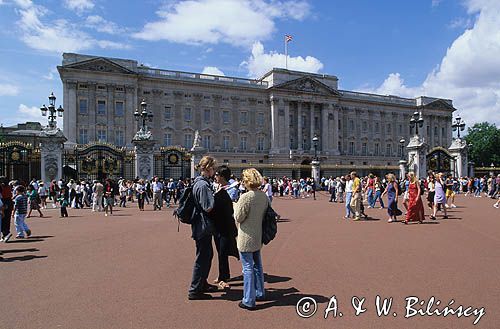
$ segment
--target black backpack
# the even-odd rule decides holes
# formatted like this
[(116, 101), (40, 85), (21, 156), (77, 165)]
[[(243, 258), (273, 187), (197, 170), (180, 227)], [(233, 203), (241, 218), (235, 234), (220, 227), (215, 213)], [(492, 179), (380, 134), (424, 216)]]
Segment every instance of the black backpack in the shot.
[(278, 216), (271, 206), (272, 205), (268, 204), (262, 223), (262, 242), (265, 246), (266, 245), (275, 238), (275, 237), (277, 233), (277, 220)]
[(192, 223), (192, 219), (195, 207), (195, 201), (193, 193), (193, 187), (188, 185), (184, 190), (179, 201), (178, 209), (174, 210), (173, 215), (178, 221), (178, 232), (179, 230), (179, 226), (180, 222), (191, 225)]

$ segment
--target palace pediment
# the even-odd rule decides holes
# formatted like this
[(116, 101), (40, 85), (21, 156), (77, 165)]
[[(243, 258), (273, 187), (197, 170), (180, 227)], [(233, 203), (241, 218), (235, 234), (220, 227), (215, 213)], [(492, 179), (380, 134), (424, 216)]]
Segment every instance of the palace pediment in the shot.
[(424, 108), (432, 110), (441, 110), (445, 109), (454, 111), (456, 109), (444, 100), (440, 99), (437, 99), (425, 105), (424, 104)]
[(323, 95), (330, 96), (338, 96), (340, 95), (338, 91), (315, 79), (308, 76), (304, 77), (273, 86), (272, 89), (282, 90)]
[(136, 73), (124, 67), (105, 58), (95, 58), (83, 61), (62, 66), (65, 68), (68, 68), (89, 71), (93, 71), (107, 73), (135, 74)]

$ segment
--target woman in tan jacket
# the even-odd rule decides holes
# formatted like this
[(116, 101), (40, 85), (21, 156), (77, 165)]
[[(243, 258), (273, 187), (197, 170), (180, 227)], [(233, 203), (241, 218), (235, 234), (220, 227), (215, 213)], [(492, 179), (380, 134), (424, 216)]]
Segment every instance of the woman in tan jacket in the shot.
[(269, 202), (267, 196), (263, 192), (258, 189), (262, 183), (262, 177), (256, 169), (252, 168), (243, 170), (242, 181), (248, 192), (243, 194), (235, 206), (235, 218), (238, 228), (237, 245), (242, 263), (244, 283), (243, 292), (243, 298), (238, 307), (250, 310), (254, 309), (256, 300), (264, 299), (264, 276), (260, 251), (262, 247), (262, 221)]

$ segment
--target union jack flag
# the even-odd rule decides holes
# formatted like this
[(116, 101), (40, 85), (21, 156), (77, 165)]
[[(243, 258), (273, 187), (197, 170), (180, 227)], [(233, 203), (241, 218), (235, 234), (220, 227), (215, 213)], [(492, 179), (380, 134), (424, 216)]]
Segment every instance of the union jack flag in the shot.
[(285, 42), (289, 42), (293, 40), (291, 39), (293, 39), (291, 35), (285, 35)]

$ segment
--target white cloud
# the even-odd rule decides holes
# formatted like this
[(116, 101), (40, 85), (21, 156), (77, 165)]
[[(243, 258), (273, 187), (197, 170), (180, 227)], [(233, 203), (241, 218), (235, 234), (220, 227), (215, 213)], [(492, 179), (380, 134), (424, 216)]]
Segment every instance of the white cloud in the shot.
[(433, 7), (433, 8), (438, 6), (440, 4), (441, 0), (432, 0), (431, 6)]
[[(273, 68), (285, 68), (285, 55), (277, 52), (273, 52), (265, 53), (262, 43), (256, 41), (252, 48), (252, 53), (248, 60), (241, 63), (241, 65), (247, 68), (249, 77), (258, 78), (269, 71)], [(323, 68), (323, 64), (317, 59), (311, 56), (307, 56), (304, 58), (301, 56), (294, 57), (288, 56), (288, 69), (306, 72), (316, 73)]]
[(464, 31), (449, 47), (439, 66), (434, 69), (420, 86), (412, 87), (405, 86), (404, 82), (397, 73), (389, 76), (380, 87), (369, 90), (384, 94), (390, 93), (405, 96), (413, 96), (425, 95), (452, 99), (455, 107), (468, 124), (485, 121), (494, 122), (500, 125), (500, 62), (500, 2), (495, 0), (468, 0), (466, 4), (469, 14), (475, 16), (473, 27)]
[(68, 52), (76, 52), (97, 47), (104, 48), (122, 49), (129, 47), (120, 43), (104, 40), (97, 40), (86, 33), (78, 29), (78, 26), (64, 19), (57, 19), (52, 21), (48, 24), (43, 23), (42, 19), (49, 11), (43, 6), (34, 5), (30, 2), (28, 6), (23, 0), (23, 5), (19, 11), (20, 19), (16, 22), (22, 32), (21, 38), (23, 42), (33, 49), (48, 51), (57, 53)]
[(99, 32), (111, 34), (117, 34), (121, 33), (125, 30), (121, 28), (116, 24), (116, 23), (105, 20), (104, 18), (98, 15), (92, 15), (87, 17), (86, 21), (86, 25), (91, 28), (92, 28)]
[(225, 76), (225, 75), (221, 70), (216, 67), (210, 66), (204, 67), (202, 74), (207, 74), (221, 76)]
[(19, 94), (19, 88), (16, 86), (11, 84), (5, 83), (0, 83), (0, 96), (15, 96)]
[(76, 11), (79, 14), (93, 9), (95, 5), (94, 5), (93, 1), (89, 0), (64, 0), (64, 4), (68, 9)]
[(22, 121), (42, 121), (43, 118), (41, 114), (40, 108), (38, 107), (32, 106), (34, 107), (28, 107), (28, 106), (24, 104), (20, 104), (18, 109), (18, 113), (20, 117), (18, 119)]
[(166, 40), (173, 42), (188, 44), (210, 44), (227, 43), (233, 45), (250, 47), (255, 41), (268, 39), (275, 30), (275, 24), (273, 19), (282, 18), (289, 18), (299, 20), (303, 19), (310, 13), (310, 6), (306, 1), (246, 0), (192, 0), (175, 2), (160, 9), (156, 14), (161, 18), (156, 21), (147, 23), (140, 32), (133, 34), (137, 38), (152, 41)]
[(51, 68), (47, 74), (42, 77), (48, 80), (53, 80), (56, 73), (58, 72), (56, 68)]

